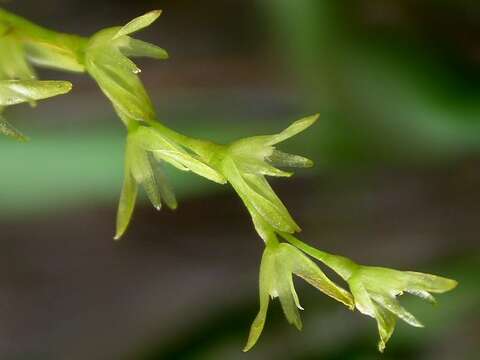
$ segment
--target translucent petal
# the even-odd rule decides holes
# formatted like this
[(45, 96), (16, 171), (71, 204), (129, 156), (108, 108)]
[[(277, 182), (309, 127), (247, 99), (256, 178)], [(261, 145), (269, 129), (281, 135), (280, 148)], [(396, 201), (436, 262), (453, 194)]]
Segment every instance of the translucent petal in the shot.
[(413, 315), (400, 305), (398, 301), (395, 297), (382, 295), (378, 294), (370, 293), (371, 298), (378, 304), (379, 304), (389, 311), (410, 325), (416, 327), (424, 327)]
[(70, 91), (72, 87), (71, 83), (64, 81), (47, 81), (25, 80), (5, 80), (0, 82), (0, 106), (7, 106), (35, 100), (43, 99), (66, 93)]
[(114, 36), (112, 40), (114, 40), (122, 36), (131, 34), (149, 26), (158, 19), (162, 12), (161, 10), (154, 10), (147, 13), (132, 20), (120, 29)]
[(378, 345), (379, 351), (383, 353), (384, 350), (388, 341), (392, 335), (395, 329), (396, 323), (396, 317), (389, 311), (379, 305), (374, 305), (374, 311), (380, 338)]
[(235, 157), (236, 162), (241, 172), (250, 174), (259, 175), (273, 176), (280, 177), (289, 177), (293, 175), (293, 173), (284, 171), (276, 168), (272, 166), (262, 159), (258, 159), (253, 157), (242, 156), (240, 157)]
[(101, 32), (91, 40), (92, 44), (88, 47), (86, 57), (86, 66), (87, 70), (119, 112), (123, 113), (125, 118), (132, 119), (138, 121), (155, 120), (155, 113), (152, 103), (145, 89), (138, 76), (139, 70), (134, 63), (125, 56), (115, 47), (110, 44), (104, 44), (106, 35)]
[(354, 298), (355, 306), (362, 314), (375, 318), (375, 307), (371, 299), (369, 294), (363, 284), (362, 279), (358, 274), (354, 274), (348, 281), (349, 286), (352, 294)]
[(269, 201), (279, 214), (283, 220), (282, 220), (289, 229), (292, 229), (292, 231), (285, 231), (290, 233), (297, 232), (301, 230), (300, 228), (293, 219), (290, 215), (287, 209), (282, 202), (275, 193), (269, 184), (265, 177), (261, 176), (248, 174), (244, 174), (245, 184), (256, 193), (260, 194)]
[(130, 222), (133, 212), (136, 200), (138, 190), (138, 186), (130, 170), (129, 159), (127, 154), (125, 169), (124, 181), (121, 194), (118, 208), (117, 212), (116, 233), (114, 239), (117, 240), (124, 234)]
[(294, 136), (301, 132), (305, 130), (316, 122), (320, 114), (317, 114), (312, 116), (306, 117), (296, 121), (287, 128), (278, 134), (267, 137), (269, 138), (265, 145), (274, 145)]
[(297, 306), (298, 302), (298, 296), (295, 291), (292, 284), (292, 273), (288, 265), (286, 264), (277, 256), (275, 262), (276, 278), (275, 285), (275, 289), (278, 295), (284, 313), (289, 323), (295, 326), (298, 330), (302, 330), (302, 323), (299, 311)]
[(433, 304), (437, 303), (436, 302), (436, 300), (429, 292), (422, 290), (414, 290), (408, 289), (407, 292), (411, 294), (419, 297)]
[(149, 154), (149, 159), (153, 169), (156, 182), (159, 189), (161, 198), (167, 205), (170, 209), (175, 210), (178, 206), (178, 205), (173, 189), (168, 181), (168, 180), (164, 173), (160, 163), (150, 158), (153, 155)]
[(350, 293), (337, 285), (329, 279), (315, 263), (300, 251), (294, 247), (288, 244), (282, 244), (283, 252), (281, 258), (284, 263), (290, 264), (292, 272), (303, 279), (322, 292), (352, 309), (354, 308), (354, 304), (353, 299)]
[(0, 133), (13, 138), (19, 141), (25, 142), (29, 139), (21, 133), (10, 124), (5, 118), (0, 115)]
[(135, 144), (131, 144), (129, 150), (128, 150), (130, 158), (132, 175), (138, 183), (142, 185), (153, 206), (159, 211), (161, 208), (161, 196), (154, 172), (149, 159), (147, 152), (142, 149)]
[(241, 197), (247, 200), (250, 204), (263, 218), (267, 222), (276, 229), (287, 232), (295, 232), (298, 228), (289, 215), (283, 209), (279, 207), (278, 203), (274, 203), (249, 185), (238, 170), (234, 161), (227, 157), (222, 163), (224, 175), (225, 175), (237, 193), (241, 194)]
[(160, 47), (150, 43), (128, 37), (126, 37), (126, 41), (120, 45), (120, 49), (123, 54), (128, 57), (147, 57), (156, 59), (161, 60), (168, 59), (169, 55), (168, 55), (167, 51)]
[(307, 158), (301, 156), (285, 153), (278, 150), (274, 150), (271, 156), (269, 156), (266, 160), (273, 164), (274, 166), (287, 167), (307, 168), (313, 166), (313, 161)]
[(274, 281), (274, 259), (271, 250), (267, 248), (264, 252), (261, 263), (259, 281), (259, 291), (260, 309), (251, 326), (247, 343), (243, 350), (245, 352), (251, 349), (255, 345), (263, 330), (269, 305), (269, 293), (272, 286), (272, 281)]
[(458, 283), (454, 280), (434, 275), (416, 272), (406, 271), (408, 272), (402, 272), (402, 278), (405, 283), (405, 291), (417, 291), (421, 290), (429, 292), (437, 293), (441, 293), (449, 291), (455, 288)]

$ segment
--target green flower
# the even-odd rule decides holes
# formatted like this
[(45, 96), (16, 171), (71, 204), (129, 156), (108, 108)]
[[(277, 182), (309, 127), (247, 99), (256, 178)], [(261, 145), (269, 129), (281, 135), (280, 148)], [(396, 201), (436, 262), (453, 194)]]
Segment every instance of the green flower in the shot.
[(298, 309), (303, 309), (300, 305), (298, 296), (295, 290), (292, 277), (293, 274), (297, 275), (322, 292), (340, 302), (353, 309), (353, 301), (351, 295), (345, 290), (338, 286), (326, 277), (316, 264), (296, 248), (286, 243), (270, 243), (264, 251), (261, 262), (259, 280), (260, 302), (260, 309), (251, 326), (250, 333), (244, 351), (248, 351), (254, 346), (261, 334), (264, 327), (269, 304), (269, 297), (274, 298), (278, 297), (285, 315), (289, 323), (294, 325), (299, 330), (303, 327)]
[(451, 290), (457, 286), (457, 281), (429, 274), (409, 271), (400, 271), (381, 267), (363, 266), (358, 264), (346, 257), (330, 254), (312, 247), (304, 243), (287, 232), (280, 235), (290, 243), (314, 258), (322, 262), (341, 276), (349, 285), (357, 309), (362, 313), (376, 319), (380, 338), (378, 347), (381, 352), (385, 349), (385, 345), (393, 333), (396, 325), (396, 316), (415, 327), (424, 327), (414, 316), (401, 306), (397, 298), (405, 292), (412, 294), (433, 303), (436, 301), (430, 293), (443, 293)]
[(177, 207), (175, 196), (166, 179), (161, 168), (161, 163), (165, 162), (183, 171), (191, 171), (212, 181), (222, 184), (226, 182), (222, 175), (204, 163), (183, 144), (176, 142), (153, 127), (147, 126), (138, 126), (135, 130), (130, 130), (127, 136), (125, 162), (125, 169), (124, 182), (119, 204), (115, 239), (119, 239), (126, 230), (130, 221), (133, 211), (137, 194), (138, 185), (142, 185), (148, 197), (155, 208), (160, 211), (163, 200), (172, 210)]
[(35, 105), (35, 101), (51, 97), (69, 92), (72, 87), (71, 83), (63, 81), (44, 81), (28, 80), (24, 81), (18, 80), (2, 80), (0, 83), (0, 132), (17, 140), (26, 142), (27, 138), (17, 130), (8, 122), (1, 115), (3, 107), (28, 102)]
[(140, 69), (127, 57), (149, 57), (157, 59), (164, 59), (168, 58), (167, 52), (158, 46), (134, 39), (127, 35), (138, 31), (150, 25), (160, 16), (161, 11), (155, 10), (135, 19), (123, 27), (108, 28), (99, 32), (92, 37), (86, 47), (85, 58), (85, 63), (87, 71), (96, 81), (105, 95), (109, 98), (118, 114), (127, 125), (131, 121), (155, 121), (155, 112), (151, 100), (138, 76)]
[(453, 280), (429, 274), (407, 271), (401, 271), (379, 267), (359, 266), (357, 264), (355, 269), (347, 280), (354, 298), (356, 307), (360, 312), (376, 319), (380, 338), (378, 346), (379, 351), (383, 351), (396, 326), (396, 316), (410, 325), (416, 327), (424, 327), (414, 316), (401, 306), (397, 298), (405, 292), (418, 296), (434, 304), (435, 300), (431, 293), (443, 293), (451, 290), (457, 286), (457, 282)]
[(303, 157), (282, 152), (276, 149), (275, 145), (292, 137), (310, 127), (317, 120), (318, 114), (297, 121), (278, 134), (266, 136), (258, 136), (246, 138), (236, 141), (226, 147), (222, 155), (212, 161), (217, 162), (217, 166), (244, 202), (252, 217), (257, 231), (266, 242), (269, 225), (276, 231), (291, 233), (298, 232), (300, 228), (293, 219), (284, 205), (267, 182), (265, 176), (290, 177), (293, 173), (284, 171), (275, 167), (311, 167), (314, 162)]

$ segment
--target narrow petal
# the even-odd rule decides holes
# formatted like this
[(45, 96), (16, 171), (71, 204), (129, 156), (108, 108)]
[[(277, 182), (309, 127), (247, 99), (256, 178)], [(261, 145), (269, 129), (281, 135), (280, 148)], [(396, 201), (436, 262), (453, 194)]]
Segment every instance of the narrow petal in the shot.
[(5, 118), (0, 115), (0, 133), (15, 139), (22, 142), (28, 141), (28, 138), (25, 136), (11, 125)]
[(120, 49), (123, 54), (128, 57), (145, 57), (152, 58), (160, 60), (168, 59), (169, 55), (168, 55), (167, 51), (160, 47), (150, 43), (128, 37), (126, 37), (126, 43), (121, 45)]
[(131, 34), (149, 26), (158, 19), (162, 12), (161, 10), (154, 10), (147, 13), (132, 20), (120, 29), (114, 36), (112, 40), (114, 40), (122, 36)]
[(275, 207), (276, 211), (280, 214), (287, 226), (293, 230), (292, 232), (298, 232), (301, 230), (299, 226), (293, 219), (289, 213), (288, 210), (277, 195), (275, 193), (264, 176), (253, 175), (249, 174), (245, 174), (244, 177), (247, 184), (256, 192), (262, 195), (266, 199)]
[(454, 280), (434, 275), (416, 272), (406, 271), (408, 272), (402, 272), (402, 277), (406, 283), (405, 288), (406, 291), (411, 290), (423, 290), (429, 292), (437, 293), (441, 293), (449, 291), (455, 288), (458, 283)]
[(436, 299), (428, 292), (423, 290), (417, 290), (407, 289), (406, 292), (419, 297), (431, 303), (431, 304), (435, 304), (436, 303)]
[(294, 136), (301, 132), (305, 130), (316, 122), (319, 117), (319, 114), (315, 114), (315, 115), (303, 118), (294, 122), (287, 128), (278, 134), (269, 137), (269, 139), (266, 143), (266, 145), (274, 145)]
[(223, 167), (224, 173), (233, 187), (242, 197), (246, 198), (253, 207), (264, 219), (267, 222), (277, 230), (291, 233), (297, 231), (298, 228), (289, 215), (279, 206), (278, 202), (274, 202), (260, 193), (254, 188), (252, 188), (250, 184), (246, 182), (242, 175), (238, 170), (234, 161), (227, 157), (223, 162)]
[[(135, 64), (113, 47), (102, 44), (103, 39), (100, 39), (101, 46), (88, 51), (86, 57), (86, 67), (89, 73), (95, 80), (103, 92), (122, 116), (126, 118), (138, 121), (155, 120), (155, 112), (151, 100), (137, 74), (139, 71)], [(97, 35), (102, 38), (102, 34)]]
[(299, 311), (298, 312), (299, 307), (297, 306), (299, 303), (297, 294), (293, 287), (292, 274), (287, 264), (284, 263), (278, 255), (275, 262), (276, 280), (275, 286), (284, 313), (289, 323), (295, 326), (298, 330), (302, 330), (302, 323)]
[(147, 152), (142, 149), (135, 144), (131, 144), (131, 149), (129, 150), (131, 158), (131, 168), (132, 174), (136, 181), (143, 186), (146, 193), (152, 204), (157, 210), (161, 210), (161, 195), (151, 163), (149, 158)]
[(285, 153), (278, 150), (274, 150), (271, 156), (265, 159), (275, 166), (286, 167), (307, 168), (313, 166), (313, 161), (307, 158), (301, 156)]
[[(173, 189), (170, 184), (167, 178), (162, 169), (160, 162), (153, 160), (155, 159), (150, 159), (150, 163), (151, 163), (157, 185), (159, 189), (160, 195), (162, 199), (167, 205), (170, 209), (175, 210), (178, 206), (178, 205)], [(151, 157), (151, 155), (148, 156)]]
[(128, 165), (129, 159), (126, 159), (126, 166), (123, 185), (118, 208), (117, 214), (116, 233), (114, 239), (116, 240), (120, 239), (125, 232), (130, 222), (133, 212), (136, 200), (138, 186), (130, 171), (130, 167)]
[(375, 306), (370, 298), (369, 294), (363, 284), (361, 277), (357, 275), (353, 275), (348, 281), (349, 286), (352, 294), (354, 298), (355, 306), (362, 314), (375, 318)]
[(371, 298), (376, 302), (395, 315), (410, 325), (416, 327), (423, 327), (423, 325), (409, 312), (399, 304), (398, 300), (394, 297), (390, 296), (386, 296), (372, 293), (370, 293)]
[(379, 351), (383, 353), (384, 350), (388, 341), (392, 335), (395, 329), (396, 323), (396, 319), (394, 315), (389, 311), (383, 308), (382, 306), (375, 304), (374, 311), (380, 338), (378, 345)]
[(292, 172), (288, 172), (278, 169), (274, 167), (268, 163), (263, 159), (258, 159), (254, 157), (248, 156), (237, 156), (235, 158), (241, 172), (249, 174), (258, 175), (272, 176), (279, 177), (290, 177), (294, 174)]
[(269, 292), (274, 280), (274, 259), (270, 250), (267, 248), (264, 252), (260, 266), (259, 285), (259, 293), (260, 309), (251, 326), (248, 339), (243, 351), (245, 352), (251, 349), (257, 342), (263, 330), (266, 319), (269, 303)]
[(288, 244), (282, 244), (284, 247), (284, 253), (281, 259), (286, 263), (290, 263), (292, 268), (293, 273), (300, 277), (325, 294), (342, 303), (353, 310), (354, 306), (353, 298), (349, 292), (340, 287), (330, 280), (314, 262), (296, 248)]
[(27, 80), (23, 81), (17, 80), (6, 80), (4, 81), (0, 81), (0, 106), (7, 106), (35, 100), (43, 99), (66, 93), (70, 91), (72, 87), (71, 83), (64, 81), (43, 81)]

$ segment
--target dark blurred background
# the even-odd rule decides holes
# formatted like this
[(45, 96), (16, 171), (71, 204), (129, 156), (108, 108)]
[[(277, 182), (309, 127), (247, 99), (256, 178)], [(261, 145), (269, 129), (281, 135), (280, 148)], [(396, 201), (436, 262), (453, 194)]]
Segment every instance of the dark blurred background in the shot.
[(246, 355), (241, 350), (258, 307), (258, 267), (263, 248), (240, 201), (228, 188), (210, 184), (195, 176), (170, 170), (169, 174), (182, 204), (176, 212), (156, 212), (145, 200), (138, 205), (128, 234), (121, 242), (113, 243), (115, 212), (122, 179), (124, 130), (95, 84), (85, 76), (40, 70), (41, 78), (70, 80), (75, 84), (72, 94), (41, 103), (35, 111), (27, 106), (8, 110), (8, 119), (33, 139), (27, 144), (18, 144), (4, 137), (0, 139), (1, 172), (0, 181), (0, 359), (137, 360), (172, 359), (436, 359), (478, 359), (480, 355), (480, 258), (478, 232), (480, 206), (480, 3), (476, 0), (229, 0), (124, 1), (44, 0), (40, 1), (0, 0), (0, 5), (47, 27), (88, 36), (103, 27), (120, 25), (153, 8), (165, 10), (158, 23), (136, 37), (155, 42), (168, 50), (172, 58), (165, 62), (139, 61), (146, 86), (156, 104), (159, 117), (169, 125), (190, 135), (226, 141), (245, 135), (276, 132), (297, 118), (320, 111), (322, 119), (310, 130), (282, 148), (307, 155), (317, 162), (314, 170), (300, 171), (292, 180), (272, 182), (303, 229), (303, 240), (328, 251), (340, 253), (365, 263), (440, 274), (457, 279), (461, 285), (453, 292), (439, 297), (435, 308), (417, 299), (401, 299), (428, 327), (419, 330), (400, 323), (383, 357), (376, 350), (377, 335), (374, 321), (349, 311), (297, 280), (297, 289), (304, 307), (304, 330), (300, 333), (285, 322), (277, 302), (270, 309), (266, 327), (258, 345)]

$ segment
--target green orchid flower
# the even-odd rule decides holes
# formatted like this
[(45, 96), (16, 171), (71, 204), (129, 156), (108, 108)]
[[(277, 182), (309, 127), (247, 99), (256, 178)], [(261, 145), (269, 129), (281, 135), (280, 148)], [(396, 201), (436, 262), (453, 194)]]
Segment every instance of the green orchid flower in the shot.
[(129, 35), (142, 29), (153, 23), (161, 14), (160, 9), (148, 13), (133, 20), (124, 26), (105, 29), (92, 36), (86, 47), (85, 54), (85, 60), (86, 70), (96, 81), (104, 93), (112, 103), (119, 116), (127, 125), (131, 121), (155, 121), (155, 112), (151, 100), (138, 76), (140, 69), (128, 57), (149, 57), (157, 59), (167, 59), (168, 55), (165, 50), (155, 45), (131, 38)]
[(147, 126), (138, 126), (129, 132), (127, 136), (125, 162), (125, 176), (117, 214), (117, 223), (115, 239), (119, 239), (123, 235), (127, 228), (132, 216), (136, 198), (138, 185), (142, 185), (150, 201), (157, 210), (161, 209), (162, 201), (166, 203), (169, 208), (176, 209), (177, 203), (173, 192), (166, 179), (161, 168), (163, 161), (182, 171), (191, 171), (212, 181), (222, 184), (226, 182), (222, 175), (203, 162), (185, 145), (175, 141), (153, 127)]
[(282, 202), (275, 193), (264, 176), (288, 177), (294, 174), (277, 168), (274, 166), (287, 167), (311, 167), (314, 163), (306, 158), (296, 155), (287, 154), (276, 149), (275, 145), (288, 139), (303, 131), (315, 123), (319, 115), (314, 115), (297, 121), (281, 132), (274, 135), (258, 136), (241, 139), (225, 147), (222, 155), (214, 159), (216, 166), (229, 182), (244, 202), (252, 217), (257, 231), (264, 240), (269, 236), (266, 224), (270, 225), (276, 231), (292, 233), (300, 231), (300, 227), (295, 222)]
[(406, 292), (419, 297), (434, 304), (435, 300), (431, 293), (443, 293), (454, 289), (457, 285), (456, 281), (438, 276), (423, 273), (408, 271), (400, 271), (381, 267), (357, 266), (352, 273), (351, 277), (347, 280), (355, 300), (355, 306), (362, 313), (376, 319), (380, 338), (378, 345), (379, 351), (383, 352), (387, 343), (394, 331), (396, 324), (396, 317), (415, 327), (424, 327), (413, 315), (400, 305), (397, 297)]
[(453, 289), (458, 285), (455, 280), (429, 274), (410, 271), (402, 271), (386, 268), (360, 265), (348, 258), (328, 253), (309, 246), (290, 234), (284, 233), (280, 235), (291, 244), (318, 260), (322, 262), (336, 272), (348, 283), (355, 302), (355, 307), (363, 314), (376, 319), (380, 339), (378, 345), (379, 352), (383, 352), (388, 341), (392, 335), (396, 325), (396, 317), (415, 327), (424, 327), (414, 316), (401, 306), (397, 298), (406, 292), (433, 303), (436, 301), (430, 293), (444, 293)]
[(34, 101), (43, 99), (67, 93), (71, 90), (72, 84), (64, 81), (60, 81), (12, 80), (0, 80), (0, 133), (2, 133), (19, 141), (25, 141), (28, 139), (16, 129), (4, 118), (1, 115), (3, 107), (14, 105), (26, 102), (34, 105)]
[(288, 322), (293, 325), (300, 330), (303, 326), (298, 309), (303, 310), (299, 302), (298, 296), (294, 287), (292, 276), (294, 274), (301, 278), (325, 294), (342, 303), (353, 310), (354, 306), (352, 297), (348, 292), (331, 281), (313, 261), (296, 248), (289, 244), (285, 243), (278, 243), (270, 242), (264, 251), (261, 262), (259, 279), (260, 301), (260, 309), (251, 326), (250, 333), (244, 351), (248, 351), (254, 346), (261, 334), (265, 324), (269, 303), (269, 297), (274, 298), (279, 298), (283, 310)]

